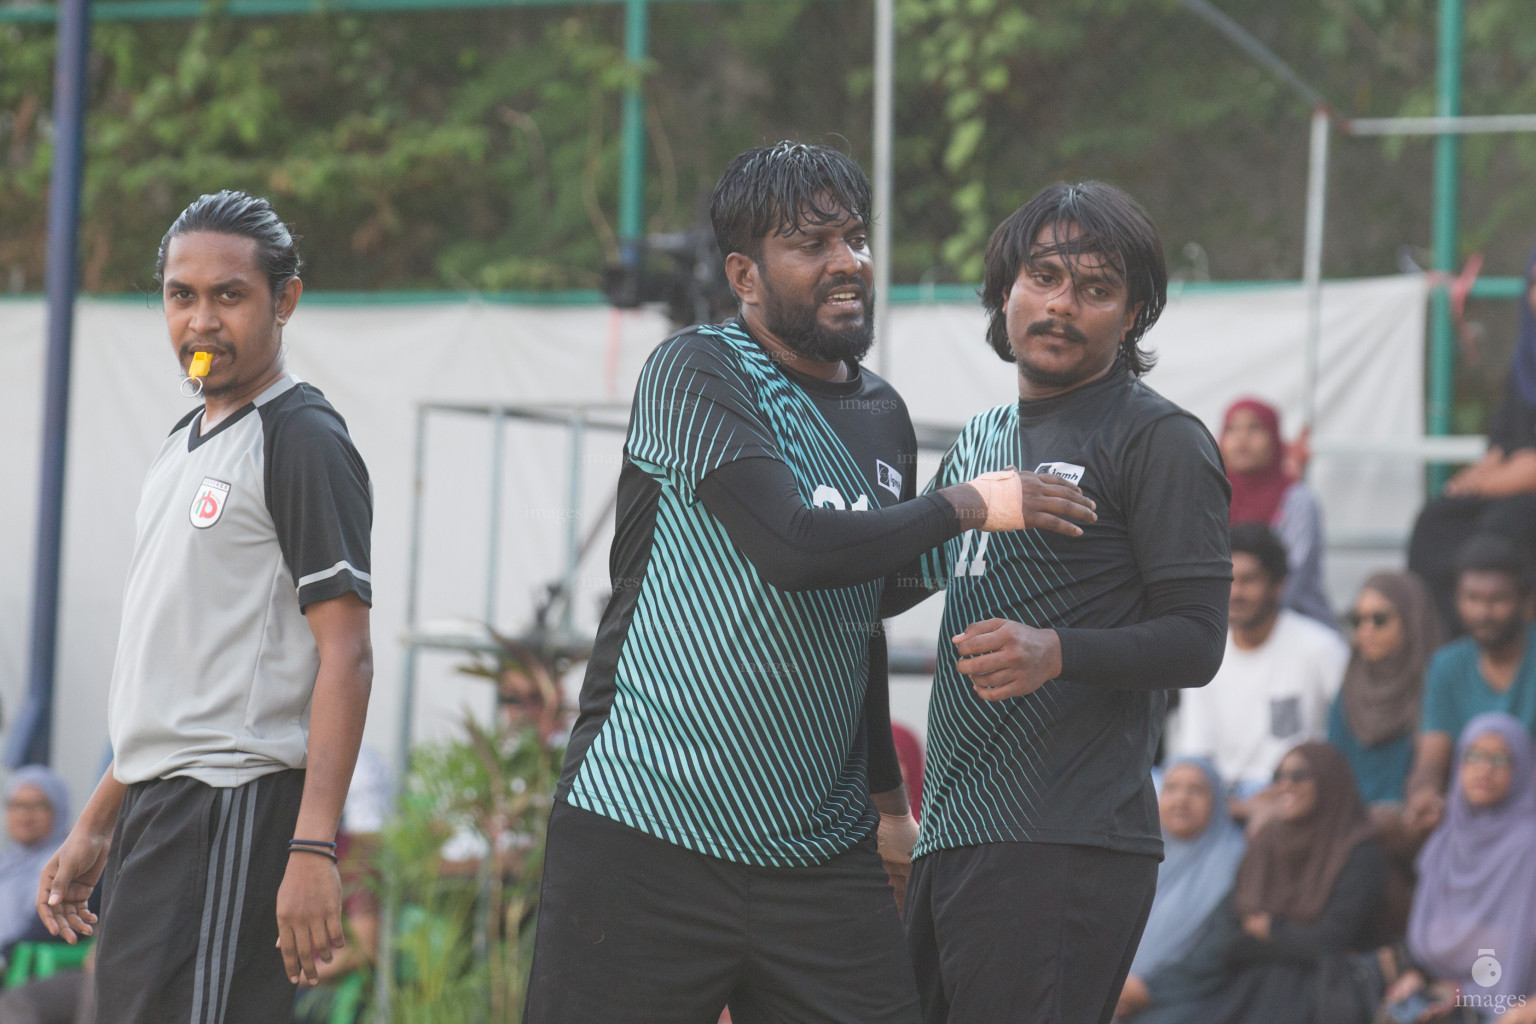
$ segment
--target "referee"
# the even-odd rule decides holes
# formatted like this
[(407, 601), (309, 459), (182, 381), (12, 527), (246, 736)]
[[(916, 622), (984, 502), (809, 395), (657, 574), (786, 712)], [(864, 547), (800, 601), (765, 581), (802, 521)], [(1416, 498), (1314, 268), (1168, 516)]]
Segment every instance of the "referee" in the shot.
[(303, 292), (294, 238), (266, 200), (228, 191), (201, 197), (183, 211), (161, 242), (157, 270), (172, 347), (185, 371), (199, 353), (212, 356), (197, 407), (175, 425), (148, 471), (141, 497), (107, 712), (115, 758), (69, 835), (41, 874), (37, 908), (48, 930), (72, 942), (99, 929), (85, 903), (99, 878), (104, 886), (95, 973), (98, 1008), (114, 1024), (278, 1022), (289, 1020), (297, 981), (318, 982), (317, 964), (344, 943), (334, 839), (363, 729), (371, 680), (369, 541), (372, 514), (368, 474), (340, 417), (319, 391), (285, 371), (281, 334)]
[(974, 416), (941, 463), (934, 487), (1012, 465), (1072, 480), (1094, 501), (1099, 517), (1076, 539), (1033, 532), (993, 536), (969, 531), (926, 556), (881, 609), (891, 614), (935, 584), (947, 587), (930, 712), (922, 823), (908, 894), (907, 927), (927, 1024), (993, 1021), (1081, 1024), (1110, 1021), (1150, 908), (1163, 847), (1150, 770), (1161, 731), (1167, 689), (1205, 685), (1223, 658), (1229, 590), (1228, 485), (1215, 443), (1199, 421), (1140, 382), (1152, 361), (1139, 343), (1166, 303), (1166, 271), (1157, 232), (1138, 204), (1118, 188), (1090, 182), (1045, 188), (996, 228), (986, 253), (983, 301), (989, 316), (988, 340), (1000, 358), (1016, 364), (1020, 400)]
[(525, 1020), (531, 1023), (619, 1021), (713, 1024), (727, 1003), (737, 1024), (785, 1020), (858, 1024), (917, 1021), (917, 1000), (896, 908), (874, 839), (878, 821), (892, 862), (905, 861), (913, 834), (893, 750), (885, 688), (866, 686), (884, 576), (967, 527), (988, 531), (1042, 525), (1076, 534), (1092, 514), (1074, 487), (1003, 468), (914, 499), (915, 439), (905, 407), (894, 389), (859, 364), (872, 341), (868, 181), (855, 163), (835, 150), (786, 142), (741, 153), (728, 167), (714, 191), (710, 216), (741, 315), (728, 323), (690, 328), (659, 345), (638, 380), (618, 490), (616, 535), (609, 562), (615, 591), (602, 617), (550, 823), (538, 929)]

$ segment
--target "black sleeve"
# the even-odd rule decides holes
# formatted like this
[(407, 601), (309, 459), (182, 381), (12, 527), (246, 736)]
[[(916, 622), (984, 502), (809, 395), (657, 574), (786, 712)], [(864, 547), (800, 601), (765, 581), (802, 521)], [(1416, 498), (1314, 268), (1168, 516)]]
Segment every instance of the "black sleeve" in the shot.
[(897, 788), (903, 783), (891, 725), (889, 701), (889, 676), (886, 638), (881, 624), (877, 622), (872, 632), (869, 647), (869, 665), (865, 709), (865, 720), (867, 725), (869, 766), (868, 784), (870, 793), (885, 793)]
[(1154, 690), (1204, 686), (1216, 674), (1224, 656), (1230, 588), (1228, 581), (1216, 578), (1168, 579), (1145, 586), (1147, 619), (1134, 625), (1108, 629), (1057, 628), (1062, 654), (1062, 678), (1076, 682), (1110, 686), (1121, 689)]
[(279, 546), (297, 589), (300, 608), (352, 592), (371, 605), (371, 572), (370, 541), (372, 518), (371, 486), (367, 470), (338, 413), (315, 394), (301, 393), (290, 398), (264, 425), (266, 502), (275, 526)]
[(805, 507), (793, 470), (775, 458), (750, 458), (728, 462), (706, 475), (696, 490), (707, 511), (721, 522), (730, 538), (771, 585), (789, 591), (845, 587), (888, 576), (919, 555), (961, 533), (961, 521), (954, 507), (942, 495), (930, 494), (888, 508), (857, 511)]
[(1173, 579), (1209, 578), (1231, 581), (1229, 540), (1230, 488), (1215, 440), (1196, 418), (1181, 412), (1158, 419), (1129, 442), (1124, 465), (1125, 516), (1137, 569), (1146, 584)]
[(1369, 915), (1375, 913), (1385, 885), (1385, 860), (1378, 844), (1371, 839), (1359, 844), (1352, 852), (1334, 883), (1327, 903), (1316, 921), (1304, 924), (1279, 918), (1272, 919), (1269, 941), (1261, 941), (1245, 934), (1233, 948), (1234, 959), (1245, 961), (1282, 961), (1308, 963), (1349, 950), (1360, 935)]

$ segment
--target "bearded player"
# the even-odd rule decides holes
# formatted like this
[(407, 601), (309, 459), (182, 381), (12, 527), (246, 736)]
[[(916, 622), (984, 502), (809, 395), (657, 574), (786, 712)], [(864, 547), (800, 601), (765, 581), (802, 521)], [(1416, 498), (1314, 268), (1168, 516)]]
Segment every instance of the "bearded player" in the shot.
[(735, 1021), (915, 1022), (917, 998), (895, 905), (875, 842), (878, 822), (891, 862), (905, 860), (913, 829), (892, 746), (884, 688), (866, 685), (883, 577), (966, 528), (992, 531), (1041, 526), (1077, 534), (1093, 514), (1074, 486), (1005, 469), (914, 498), (915, 438), (904, 404), (892, 388), (859, 363), (872, 341), (868, 181), (855, 163), (835, 150), (786, 142), (745, 152), (730, 164), (714, 191), (710, 215), (741, 314), (725, 324), (696, 326), (662, 343), (646, 363), (637, 386), (618, 491), (616, 535), (610, 558), (615, 591), (600, 624), (551, 820), (527, 1015), (530, 1024), (619, 1020), (712, 1024), (728, 1003)]

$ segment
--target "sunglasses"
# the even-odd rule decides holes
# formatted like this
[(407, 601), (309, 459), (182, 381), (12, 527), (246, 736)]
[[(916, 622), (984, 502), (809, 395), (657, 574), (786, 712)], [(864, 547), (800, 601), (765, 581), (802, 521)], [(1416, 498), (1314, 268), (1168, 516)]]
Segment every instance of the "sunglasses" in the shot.
[(1380, 611), (1362, 615), (1362, 613), (1352, 611), (1346, 616), (1346, 620), (1352, 628), (1359, 629), (1363, 624), (1368, 623), (1378, 630), (1384, 628), (1397, 618), (1394, 613), (1386, 611)]
[(1464, 755), (1463, 762), (1465, 766), (1484, 766), (1498, 770), (1509, 770), (1513, 764), (1513, 758), (1508, 753), (1494, 753), (1479, 751), (1471, 751)]
[(1311, 773), (1304, 769), (1294, 769), (1292, 770), (1278, 770), (1274, 773), (1273, 780), (1275, 784), (1284, 783), (1298, 785), (1311, 781), (1313, 777)]

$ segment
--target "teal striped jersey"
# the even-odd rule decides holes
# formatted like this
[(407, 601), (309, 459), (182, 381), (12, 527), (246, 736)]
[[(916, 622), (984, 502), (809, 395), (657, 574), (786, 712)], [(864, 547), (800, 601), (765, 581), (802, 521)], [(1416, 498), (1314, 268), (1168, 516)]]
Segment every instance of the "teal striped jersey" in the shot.
[(940, 849), (1005, 841), (1057, 842), (1160, 855), (1162, 845), (1150, 770), (1165, 711), (1165, 693), (1054, 679), (1027, 696), (992, 703), (979, 698), (959, 668), (952, 638), (982, 620), (1005, 619), (1040, 628), (1110, 629), (1143, 621), (1145, 585), (1165, 580), (1228, 577), (1226, 480), (1213, 439), (1200, 423), (1117, 366), (1108, 376), (1058, 398), (999, 406), (972, 418), (945, 457), (931, 486), (941, 488), (1007, 467), (1055, 474), (1076, 483), (1096, 502), (1098, 518), (1079, 538), (1036, 530), (989, 534), (969, 530), (926, 555), (919, 572), (946, 592), (931, 703), (918, 856)]
[(864, 370), (845, 384), (825, 384), (790, 375), (736, 323), (693, 328), (661, 344), (642, 369), (634, 400), (620, 481), (610, 568), (614, 592), (603, 614), (557, 797), (687, 849), (730, 861), (761, 866), (818, 865), (869, 836), (878, 817), (869, 802), (863, 718), (868, 676), (868, 647), (883, 580), (842, 588), (788, 592), (767, 583), (696, 496), (699, 485), (715, 468), (742, 459), (776, 459), (791, 468), (807, 506), (873, 510), (910, 495), (916, 441), (904, 406), (885, 382)]

